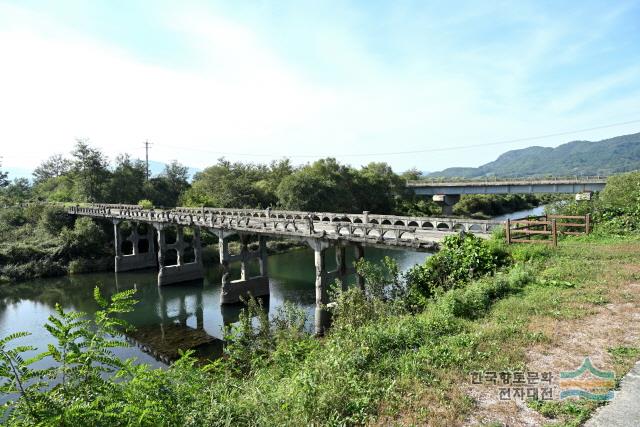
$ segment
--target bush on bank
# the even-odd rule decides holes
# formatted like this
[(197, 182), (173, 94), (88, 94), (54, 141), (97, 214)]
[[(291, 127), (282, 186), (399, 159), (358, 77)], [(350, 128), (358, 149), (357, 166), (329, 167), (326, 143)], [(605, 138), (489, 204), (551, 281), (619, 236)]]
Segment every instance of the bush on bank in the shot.
[(9, 208), (0, 210), (0, 281), (15, 281), (43, 277), (62, 275), (68, 272), (75, 273), (93, 271), (103, 268), (105, 264), (113, 260), (104, 258), (110, 255), (109, 236), (102, 227), (88, 217), (75, 219), (67, 214), (62, 208), (40, 205), (31, 205), (24, 208)]
[(567, 200), (555, 202), (548, 207), (548, 212), (564, 215), (581, 215), (590, 214), (594, 225), (594, 232), (598, 235), (623, 235), (640, 231), (640, 172), (637, 171), (608, 177), (605, 189), (599, 194), (594, 194), (590, 201), (583, 201)]

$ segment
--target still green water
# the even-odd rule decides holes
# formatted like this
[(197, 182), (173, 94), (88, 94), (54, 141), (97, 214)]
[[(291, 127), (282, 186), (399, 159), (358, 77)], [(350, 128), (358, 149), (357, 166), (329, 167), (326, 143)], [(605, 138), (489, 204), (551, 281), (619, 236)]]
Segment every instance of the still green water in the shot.
[[(137, 330), (129, 335), (132, 346), (115, 350), (121, 358), (136, 357), (139, 362), (162, 367), (164, 362), (175, 356), (178, 348), (196, 348), (199, 355), (212, 358), (220, 352), (223, 325), (236, 322), (242, 305), (220, 306), (221, 268), (210, 260), (205, 260), (206, 276), (201, 283), (176, 285), (159, 288), (157, 284), (157, 270), (148, 270), (126, 273), (98, 273), (5, 284), (0, 287), (0, 338), (17, 331), (29, 331), (32, 336), (20, 340), (22, 344), (33, 345), (44, 351), (52, 339), (43, 327), (57, 302), (66, 310), (82, 311), (91, 315), (98, 308), (93, 299), (93, 287), (98, 286), (106, 296), (122, 290), (137, 289), (136, 298), (139, 302), (134, 312), (128, 313), (125, 317)], [(265, 304), (271, 315), (286, 301), (290, 301), (305, 309), (312, 326), (315, 304), (315, 270), (312, 250), (300, 249), (269, 257), (270, 296)], [(375, 262), (386, 256), (396, 259), (401, 269), (405, 270), (424, 261), (428, 254), (415, 252), (366, 248), (365, 258)], [(329, 268), (335, 268), (333, 253), (326, 254)], [(237, 265), (232, 265), (232, 279), (239, 276)], [(348, 253), (347, 259), (350, 263), (352, 254)]]

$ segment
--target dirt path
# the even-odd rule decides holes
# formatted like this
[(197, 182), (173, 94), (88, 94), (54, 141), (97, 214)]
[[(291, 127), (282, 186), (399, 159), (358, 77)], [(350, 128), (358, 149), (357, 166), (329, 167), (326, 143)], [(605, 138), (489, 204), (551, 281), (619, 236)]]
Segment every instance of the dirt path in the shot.
[[(610, 288), (607, 296), (611, 302), (607, 304), (594, 306), (595, 313), (572, 320), (548, 318), (538, 318), (529, 325), (529, 330), (533, 332), (543, 332), (550, 340), (541, 344), (536, 344), (526, 351), (526, 370), (532, 372), (553, 372), (554, 399), (559, 397), (559, 384), (558, 379), (560, 371), (573, 371), (581, 365), (585, 357), (589, 357), (594, 367), (603, 370), (614, 370), (616, 363), (609, 349), (619, 347), (640, 347), (640, 284), (632, 283)], [(465, 425), (484, 425), (491, 424), (513, 426), (537, 426), (554, 422), (528, 407), (523, 399), (500, 400), (498, 387), (472, 387), (467, 391), (477, 404), (470, 417), (466, 420)]]

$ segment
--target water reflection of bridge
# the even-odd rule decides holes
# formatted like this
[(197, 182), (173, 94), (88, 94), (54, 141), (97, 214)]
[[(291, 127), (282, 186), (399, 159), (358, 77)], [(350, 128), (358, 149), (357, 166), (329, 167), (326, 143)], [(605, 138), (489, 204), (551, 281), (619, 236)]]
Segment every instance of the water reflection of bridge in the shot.
[[(193, 350), (198, 358), (212, 358), (219, 357), (223, 351), (222, 329), (218, 331), (206, 330), (205, 325), (205, 315), (202, 285), (192, 285), (178, 287), (154, 287), (157, 297), (154, 305), (154, 310), (145, 311), (146, 320), (142, 325), (138, 320), (136, 327), (126, 335), (128, 341), (164, 363), (168, 363), (179, 358), (180, 351)], [(242, 306), (234, 305), (230, 306), (219, 306), (224, 326), (228, 326), (238, 321)], [(263, 306), (268, 312), (269, 308), (269, 297), (262, 297)], [(138, 289), (138, 293), (143, 290), (141, 297), (151, 296), (142, 289)]]

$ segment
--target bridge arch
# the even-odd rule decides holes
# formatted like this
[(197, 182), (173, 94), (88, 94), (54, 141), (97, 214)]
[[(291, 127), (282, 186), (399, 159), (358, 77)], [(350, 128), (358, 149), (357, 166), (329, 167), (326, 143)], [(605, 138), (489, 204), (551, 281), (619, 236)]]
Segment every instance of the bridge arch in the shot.
[(482, 228), (481, 225), (477, 224), (473, 224), (468, 227), (468, 231), (473, 232), (482, 232)]
[(395, 239), (397, 236), (396, 230), (388, 230), (383, 233), (383, 238)]
[(375, 229), (370, 229), (367, 234), (367, 236), (374, 237), (375, 237), (379, 238), (381, 235), (379, 230)]
[(442, 223), (438, 223), (436, 228), (441, 231), (446, 231), (450, 230), (450, 226), (447, 223), (441, 222)]

